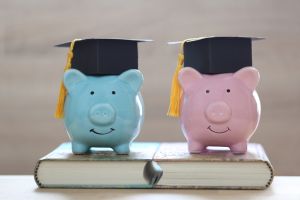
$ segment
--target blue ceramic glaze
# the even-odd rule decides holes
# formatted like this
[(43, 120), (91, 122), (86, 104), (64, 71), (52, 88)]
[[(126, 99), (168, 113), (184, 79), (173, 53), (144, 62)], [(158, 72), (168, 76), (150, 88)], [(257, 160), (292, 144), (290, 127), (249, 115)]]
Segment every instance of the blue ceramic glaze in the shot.
[(87, 76), (75, 69), (70, 69), (65, 72), (64, 77), (64, 84), (67, 90), (67, 95), (64, 110), (64, 120), (67, 131), (72, 143), (72, 150), (74, 154), (83, 154), (87, 153), (91, 147), (110, 147), (118, 154), (128, 154), (130, 150), (130, 144), (139, 134), (144, 117), (144, 107), (142, 98), (139, 91), (143, 82), (143, 74), (138, 70), (132, 69), (124, 72), (118, 76)]

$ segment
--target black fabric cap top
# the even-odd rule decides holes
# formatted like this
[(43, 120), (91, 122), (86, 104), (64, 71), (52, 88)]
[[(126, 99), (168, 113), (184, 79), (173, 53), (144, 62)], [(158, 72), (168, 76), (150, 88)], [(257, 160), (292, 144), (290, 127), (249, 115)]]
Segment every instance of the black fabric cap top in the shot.
[(184, 44), (183, 50), (184, 54), (184, 66), (192, 67), (201, 73), (208, 74), (233, 73), (244, 67), (248, 66), (252, 66), (252, 40), (263, 39), (261, 38), (239, 37), (209, 37), (207, 38), (203, 38), (187, 41)]
[[(150, 40), (138, 40), (116, 39), (83, 39), (75, 42), (73, 49), (73, 57), (71, 63), (71, 68), (76, 69), (87, 75), (97, 76), (106, 75), (118, 75), (127, 70), (132, 69), (138, 69), (138, 47), (137, 43), (140, 42), (152, 41)], [(69, 42), (55, 46), (59, 47), (69, 47), (71, 43)]]

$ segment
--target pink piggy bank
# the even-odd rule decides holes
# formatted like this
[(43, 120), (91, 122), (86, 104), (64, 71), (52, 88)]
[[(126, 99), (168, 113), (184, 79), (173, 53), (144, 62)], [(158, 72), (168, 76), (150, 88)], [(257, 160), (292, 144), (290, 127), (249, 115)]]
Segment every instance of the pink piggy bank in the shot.
[(229, 147), (232, 153), (237, 154), (244, 154), (247, 150), (247, 142), (254, 133), (258, 125), (260, 117), (260, 101), (255, 89), (259, 81), (259, 74), (258, 70), (252, 67), (245, 67), (234, 73), (228, 73), (213, 75), (203, 75), (194, 69), (189, 67), (185, 67), (179, 72), (178, 79), (183, 91), (183, 97), (181, 101), (181, 112), (180, 117), (181, 127), (188, 143), (188, 148), (190, 153), (198, 153), (205, 152), (207, 146), (220, 146)]

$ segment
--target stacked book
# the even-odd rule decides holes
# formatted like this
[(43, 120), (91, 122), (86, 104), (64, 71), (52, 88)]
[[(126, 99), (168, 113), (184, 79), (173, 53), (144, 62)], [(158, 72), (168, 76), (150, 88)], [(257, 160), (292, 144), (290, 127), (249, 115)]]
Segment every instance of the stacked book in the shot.
[(70, 143), (63, 143), (53, 151), (39, 160), (36, 166), (34, 174), (35, 180), (39, 187), (50, 188), (180, 188), (195, 189), (199, 188), (218, 189), (263, 189), (268, 187), (271, 183), (273, 179), (273, 169), (264, 150), (260, 144), (249, 143), (247, 154), (241, 155), (234, 155), (228, 149), (219, 147), (209, 148), (205, 154), (189, 154), (186, 143), (152, 143), (136, 142), (131, 145), (131, 151), (129, 155), (117, 155), (112, 150), (103, 148), (93, 148), (89, 154), (83, 155), (73, 155)]

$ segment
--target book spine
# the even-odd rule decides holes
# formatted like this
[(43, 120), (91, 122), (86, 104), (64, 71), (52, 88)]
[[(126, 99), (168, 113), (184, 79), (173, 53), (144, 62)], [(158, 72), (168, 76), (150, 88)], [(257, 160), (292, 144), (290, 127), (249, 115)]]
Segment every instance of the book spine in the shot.
[(265, 186), (265, 188), (268, 188), (271, 184), (274, 178), (274, 170), (271, 164), (268, 160), (267, 160), (262, 161), (266, 164), (270, 171), (270, 177), (268, 181)]
[(256, 146), (257, 152), (262, 161), (266, 164), (270, 171), (270, 178), (268, 182), (266, 183), (265, 188), (268, 188), (271, 184), (274, 178), (274, 169), (267, 155), (265, 150), (261, 144), (256, 144)]
[(36, 183), (38, 186), (38, 187), (42, 188), (42, 185), (38, 178), (38, 173), (39, 167), (42, 161), (43, 160), (39, 160), (36, 165), (34, 169), (34, 179)]

